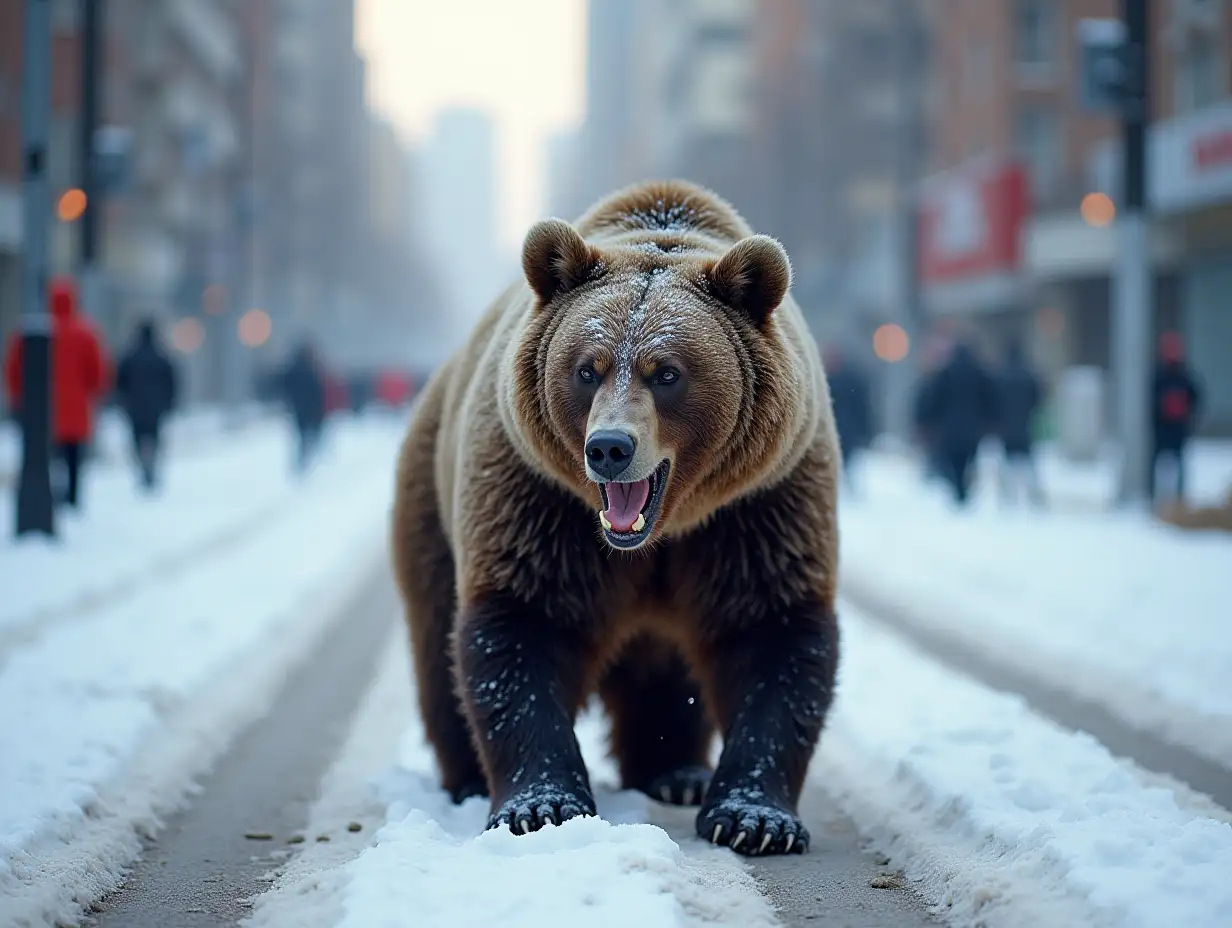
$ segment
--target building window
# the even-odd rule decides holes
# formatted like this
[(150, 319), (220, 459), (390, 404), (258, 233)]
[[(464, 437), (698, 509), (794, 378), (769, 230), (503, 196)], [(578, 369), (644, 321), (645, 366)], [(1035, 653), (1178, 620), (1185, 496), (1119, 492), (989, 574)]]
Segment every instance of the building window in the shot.
[(973, 100), (985, 100), (992, 89), (993, 77), (991, 50), (987, 45), (979, 44), (968, 45), (963, 64), (964, 95)]
[(1056, 109), (1045, 106), (1028, 106), (1018, 112), (1015, 125), (1015, 148), (1029, 170), (1032, 196), (1037, 203), (1046, 202), (1055, 195), (1062, 167), (1060, 120)]
[(1047, 78), (1053, 76), (1061, 46), (1056, 0), (1015, 0), (1014, 13), (1014, 30), (1015, 62), (1020, 75), (1032, 78)]
[(1178, 57), (1178, 65), (1174, 80), (1174, 107), (1179, 115), (1217, 103), (1226, 94), (1225, 74), (1219, 48), (1214, 38), (1203, 35), (1194, 37), (1188, 45), (1184, 54)]
[(53, 0), (51, 8), (52, 28), (54, 32), (72, 32), (78, 29), (80, 6), (79, 0)]

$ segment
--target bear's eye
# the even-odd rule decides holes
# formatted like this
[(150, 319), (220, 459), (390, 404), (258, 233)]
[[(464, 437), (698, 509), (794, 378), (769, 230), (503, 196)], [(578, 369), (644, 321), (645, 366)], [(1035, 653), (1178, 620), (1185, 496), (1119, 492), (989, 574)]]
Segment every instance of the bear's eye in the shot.
[(577, 369), (577, 378), (586, 384), (592, 384), (596, 381), (597, 376), (593, 368), (588, 365), (583, 365)]
[(666, 386), (675, 384), (679, 381), (680, 375), (678, 371), (672, 368), (665, 368), (656, 373), (653, 380), (657, 384)]

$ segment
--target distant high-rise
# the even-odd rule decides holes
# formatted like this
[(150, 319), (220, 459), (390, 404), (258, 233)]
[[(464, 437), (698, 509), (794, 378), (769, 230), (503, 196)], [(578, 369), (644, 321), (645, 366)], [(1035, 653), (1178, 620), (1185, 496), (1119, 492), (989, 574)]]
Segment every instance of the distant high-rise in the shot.
[(580, 160), (579, 156), (580, 134), (575, 128), (552, 135), (546, 142), (546, 174), (543, 187), (546, 207), (545, 215), (575, 220), (588, 205), (582, 198), (585, 194), (580, 188)]
[(613, 188), (628, 182), (633, 176), (628, 149), (632, 139), (636, 101), (632, 81), (635, 62), (635, 26), (638, 15), (638, 4), (627, 0), (589, 0), (587, 18), (586, 122), (583, 131), (583, 139), (576, 193), (580, 200), (588, 203)]
[(494, 297), (499, 289), (495, 207), (496, 193), (494, 128), (490, 117), (482, 111), (460, 108), (440, 112), (422, 156), (425, 227), (425, 246), (438, 268), (451, 314), (460, 321), (474, 319)]

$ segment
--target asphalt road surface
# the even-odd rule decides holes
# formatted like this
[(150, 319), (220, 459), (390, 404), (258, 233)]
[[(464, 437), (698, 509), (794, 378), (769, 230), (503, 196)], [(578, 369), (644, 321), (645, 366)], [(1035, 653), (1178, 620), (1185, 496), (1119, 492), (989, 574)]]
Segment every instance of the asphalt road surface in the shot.
[[(268, 715), (241, 735), (204, 783), (198, 797), (153, 840), (123, 886), (98, 904), (87, 924), (93, 928), (216, 928), (235, 925), (251, 912), (249, 899), (270, 888), (269, 876), (296, 848), (287, 846), (285, 837), (304, 830), (320, 781), (342, 745), (358, 705), (374, 675), (380, 651), (400, 611), (391, 581), (383, 572), (332, 626), (303, 666), (287, 682)], [(936, 924), (918, 898), (863, 848), (855, 828), (826, 795), (816, 792), (806, 795), (801, 808), (812, 835), (812, 848), (807, 855), (756, 860), (751, 863), (756, 880), (788, 926), (826, 925), (830, 928), (917, 928)], [(677, 839), (692, 838), (692, 811), (664, 809), (661, 824)]]

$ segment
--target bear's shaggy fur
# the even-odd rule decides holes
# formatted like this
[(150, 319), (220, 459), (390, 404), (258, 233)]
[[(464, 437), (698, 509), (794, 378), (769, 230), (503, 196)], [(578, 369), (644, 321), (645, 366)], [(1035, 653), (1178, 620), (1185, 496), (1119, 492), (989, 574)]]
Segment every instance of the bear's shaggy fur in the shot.
[[(703, 188), (672, 181), (635, 186), (601, 201), (574, 225), (556, 219), (535, 224), (524, 241), (522, 280), (497, 299), (465, 345), (426, 386), (400, 455), (393, 529), (393, 557), (410, 627), (420, 707), (446, 788), (457, 801), (474, 794), (491, 796), (490, 826), (524, 832), (596, 810), (573, 728), (576, 713), (597, 692), (611, 718), (612, 748), (625, 786), (675, 804), (699, 805), (698, 834), (743, 853), (801, 852), (809, 842), (795, 805), (830, 702), (838, 658), (836, 476), (840, 462), (825, 379), (814, 343), (789, 293), (790, 265), (779, 243), (754, 233), (730, 205)], [(712, 775), (708, 755), (715, 730), (723, 737), (723, 752)]]

